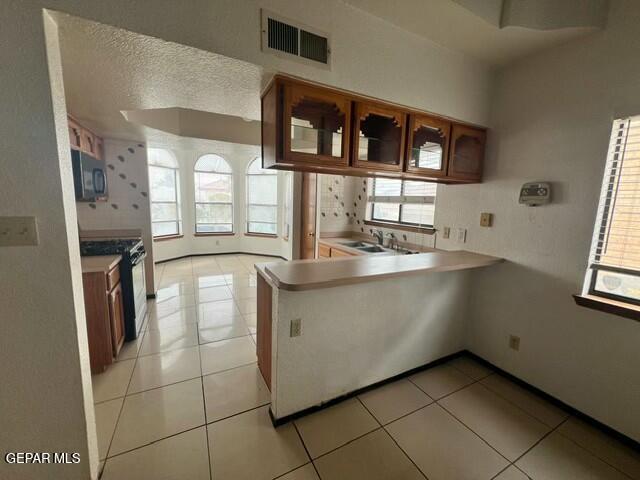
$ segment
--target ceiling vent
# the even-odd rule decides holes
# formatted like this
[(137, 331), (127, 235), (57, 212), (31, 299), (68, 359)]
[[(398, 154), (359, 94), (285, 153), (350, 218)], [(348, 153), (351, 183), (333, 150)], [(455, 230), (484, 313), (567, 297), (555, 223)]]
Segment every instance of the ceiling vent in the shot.
[(330, 37), (325, 33), (262, 9), (262, 51), (271, 53), (277, 56), (324, 68), (330, 68)]

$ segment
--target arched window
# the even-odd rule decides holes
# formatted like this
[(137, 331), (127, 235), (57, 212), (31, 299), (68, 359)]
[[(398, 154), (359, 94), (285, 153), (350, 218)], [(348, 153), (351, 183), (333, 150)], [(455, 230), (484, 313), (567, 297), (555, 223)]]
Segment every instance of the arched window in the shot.
[(262, 169), (261, 164), (261, 159), (259, 156), (249, 164), (247, 171), (247, 232), (258, 234), (276, 235), (277, 231), (277, 172), (273, 170)]
[(233, 233), (233, 180), (232, 169), (225, 159), (218, 155), (212, 154), (207, 154), (200, 157), (195, 165), (194, 172), (195, 196), (195, 227), (196, 233)]
[(182, 227), (180, 207), (180, 197), (178, 164), (173, 154), (167, 150), (150, 147), (147, 151), (148, 157), (152, 228), (153, 237), (159, 237), (177, 235), (181, 233)]

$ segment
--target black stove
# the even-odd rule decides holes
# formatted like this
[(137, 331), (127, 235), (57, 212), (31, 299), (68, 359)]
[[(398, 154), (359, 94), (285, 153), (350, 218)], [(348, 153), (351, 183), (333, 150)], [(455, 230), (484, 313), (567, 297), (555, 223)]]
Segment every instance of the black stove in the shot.
[(116, 255), (121, 255), (122, 259), (120, 263), (120, 274), (122, 289), (125, 324), (125, 341), (134, 340), (138, 336), (146, 311), (146, 292), (143, 261), (146, 255), (142, 239), (131, 239), (80, 240), (80, 255), (85, 256)]

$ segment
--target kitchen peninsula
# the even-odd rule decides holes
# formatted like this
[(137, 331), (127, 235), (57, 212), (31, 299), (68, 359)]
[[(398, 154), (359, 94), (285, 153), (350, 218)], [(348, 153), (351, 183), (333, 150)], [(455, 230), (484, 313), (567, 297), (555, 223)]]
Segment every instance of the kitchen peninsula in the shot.
[(462, 350), (464, 341), (471, 270), (500, 263), (503, 259), (464, 251), (436, 251), (413, 255), (383, 255), (344, 257), (331, 261), (305, 260), (257, 265), (257, 319), (258, 365), (271, 392), (271, 409), (273, 418), (277, 421)]

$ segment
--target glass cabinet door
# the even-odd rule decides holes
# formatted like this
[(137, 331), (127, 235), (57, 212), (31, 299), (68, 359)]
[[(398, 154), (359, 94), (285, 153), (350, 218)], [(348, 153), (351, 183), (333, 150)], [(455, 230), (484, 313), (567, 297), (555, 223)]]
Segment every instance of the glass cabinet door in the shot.
[(357, 102), (354, 122), (355, 126), (353, 163), (355, 167), (377, 170), (396, 171), (401, 171), (404, 151), (405, 123), (406, 116), (403, 112), (381, 105)]
[(451, 125), (448, 121), (434, 117), (423, 115), (411, 115), (410, 120), (406, 169), (409, 172), (434, 178), (445, 176), (447, 171), (448, 148)]
[(287, 93), (285, 99), (285, 122), (284, 131), (286, 160), (294, 162), (305, 162), (335, 166), (341, 165), (348, 166), (350, 112), (351, 104), (348, 99), (340, 95), (310, 86), (304, 86), (292, 85), (287, 87)]
[(486, 137), (486, 132), (480, 129), (458, 124), (454, 124), (452, 128), (451, 139), (451, 146), (450, 159), (448, 167), (448, 176), (455, 179), (472, 182), (478, 182), (481, 180), (484, 156)]

